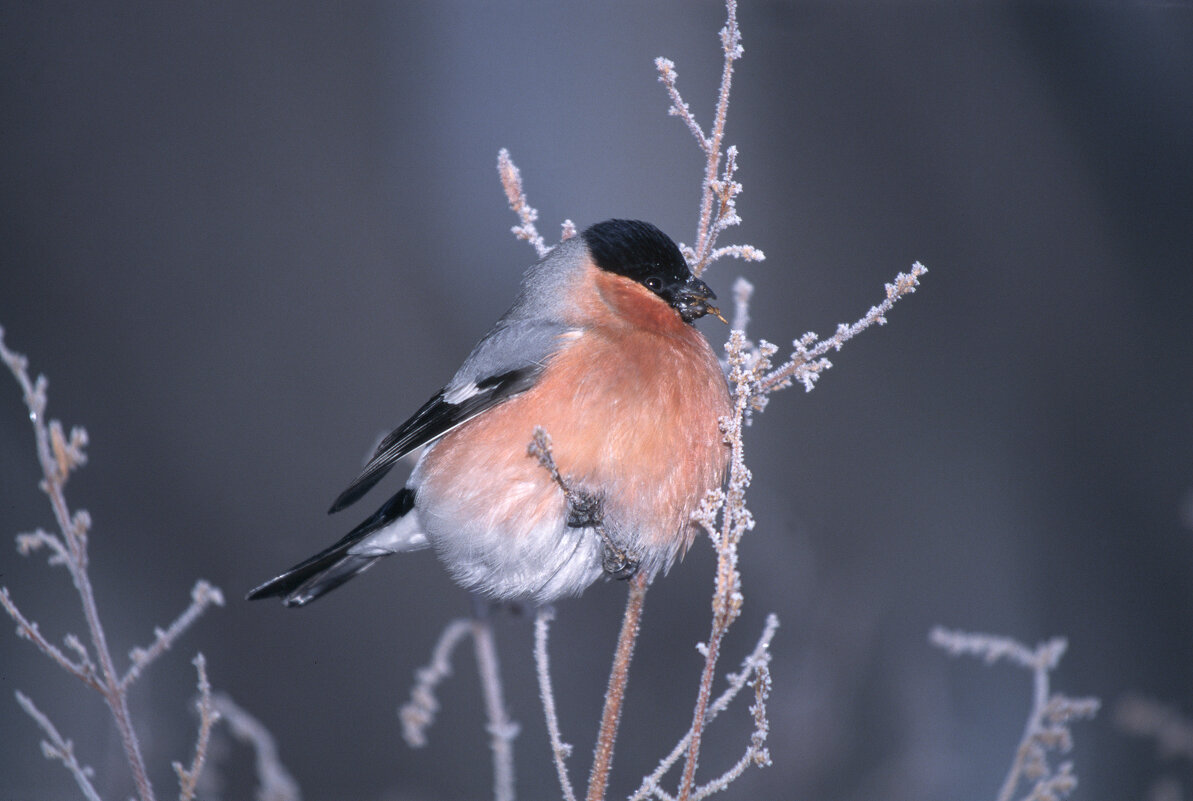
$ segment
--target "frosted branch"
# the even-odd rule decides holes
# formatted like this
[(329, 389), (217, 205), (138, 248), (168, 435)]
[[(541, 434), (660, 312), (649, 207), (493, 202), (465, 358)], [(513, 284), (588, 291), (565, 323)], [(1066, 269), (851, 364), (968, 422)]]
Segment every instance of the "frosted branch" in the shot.
[[(744, 606), (737, 550), (742, 537), (755, 526), (745, 495), (753, 477), (745, 462), (743, 432), (753, 413), (764, 409), (771, 392), (800, 382), (810, 391), (820, 374), (832, 365), (825, 356), (868, 327), (882, 324), (894, 301), (914, 291), (925, 269), (917, 263), (909, 274), (900, 274), (886, 287), (887, 298), (854, 323), (840, 326), (826, 341), (811, 333), (795, 341), (790, 359), (775, 367), (771, 361), (779, 349), (763, 339), (755, 343), (746, 338), (752, 284), (740, 278), (734, 288), (734, 319), (724, 361), (732, 389), (733, 413), (719, 421), (724, 440), (730, 447), (729, 477), (725, 488), (707, 493), (692, 518), (708, 535), (717, 555), (709, 639), (698, 648), (704, 659), (691, 726), (678, 745), (643, 782), (633, 799), (672, 798), (658, 783), (683, 758), (683, 771), (675, 798), (691, 801), (723, 790), (751, 765), (770, 765), (766, 703), (770, 688), (768, 646), (778, 624), (773, 614), (741, 672), (730, 676), (730, 687), (714, 699), (712, 693), (722, 641)], [(742, 221), (735, 206), (743, 185), (737, 180), (738, 148), (725, 145), (725, 129), (735, 63), (743, 54), (735, 0), (725, 0), (726, 22), (720, 33), (722, 70), (712, 122), (706, 132), (678, 89), (678, 74), (673, 61), (659, 57), (654, 64), (670, 101), (669, 114), (680, 118), (697, 142), (705, 161), (695, 245), (678, 244), (692, 274), (699, 276), (714, 262), (725, 257), (758, 262), (766, 257), (760, 249), (747, 244), (716, 245), (721, 234)], [(743, 755), (716, 779), (697, 785), (695, 775), (705, 728), (747, 686), (754, 687), (754, 728)], [(633, 588), (610, 684), (588, 790), (589, 799), (605, 797), (620, 704), (628, 675), (627, 666), (637, 628)], [(561, 791), (566, 801), (576, 801), (565, 762), (573, 749), (562, 740), (552, 689), (547, 644), (551, 611), (541, 610), (535, 622), (535, 657), (542, 702)], [(527, 451), (548, 470), (567, 498), (570, 517), (587, 519), (602, 537), (607, 553), (619, 554), (600, 526), (600, 500), (575, 492), (554, 462), (548, 433), (538, 428)], [(531, 242), (540, 258), (550, 251), (534, 226), (538, 214), (527, 202), (520, 175), (505, 149), (497, 161), (508, 202), (521, 223), (512, 230), (518, 238)], [(575, 234), (574, 226), (564, 223), (564, 239)]]
[(739, 331), (746, 335), (750, 320), (749, 307), (754, 291), (754, 285), (743, 277), (738, 277), (735, 281), (733, 288), (734, 312), (731, 329)]
[(629, 581), (628, 598), (606, 692), (586, 797), (586, 801), (603, 801), (606, 797), (612, 762), (629, 675), (629, 670), (640, 627), (645, 595), (648, 587), (647, 574), (643, 572), (634, 575)]
[(212, 697), (212, 708), (227, 725), (235, 738), (251, 746), (254, 751), (258, 788), (255, 796), (258, 801), (301, 801), (299, 785), (281, 762), (274, 737), (260, 721), (241, 707), (228, 694), (220, 693)]
[(206, 671), (205, 657), (200, 653), (192, 660), (197, 672), (197, 687), (200, 695), (196, 702), (196, 708), (199, 715), (199, 724), (194, 756), (188, 769), (176, 761), (171, 764), (179, 779), (180, 793), (180, 801), (191, 801), (195, 798), (196, 786), (206, 761), (212, 728), (219, 719), (220, 715), (213, 705), (211, 688)]
[(1000, 636), (952, 631), (937, 627), (930, 632), (930, 641), (952, 655), (968, 655), (980, 658), (988, 665), (1007, 660), (1033, 673), (1033, 702), (1026, 726), (1010, 769), (999, 792), (998, 801), (1012, 801), (1020, 784), (1026, 781), (1032, 782), (1026, 801), (1055, 801), (1066, 797), (1078, 786), (1071, 761), (1062, 762), (1054, 768), (1050, 761), (1050, 752), (1066, 753), (1072, 749), (1072, 736), (1068, 726), (1075, 720), (1093, 718), (1101, 703), (1095, 698), (1070, 698), (1050, 690), (1050, 673), (1057, 666), (1067, 647), (1064, 638), (1055, 638), (1032, 649), (1012, 639)]
[[(0, 358), (8, 367), (20, 386), (34, 431), (38, 458), (43, 471), (43, 479), (39, 486), (48, 495), (57, 522), (64, 536), (65, 551), (70, 556), (64, 561), (78, 583), (78, 573), (86, 568), (86, 537), (90, 522), (85, 512), (71, 516), (62, 489), (70, 471), (86, 462), (82, 450), (87, 441), (86, 431), (77, 427), (73, 429), (70, 445), (63, 443), (62, 428), (59, 422), (45, 420), (48, 380), (42, 374), (35, 381), (30, 380), (27, 370), (28, 361), (25, 356), (7, 349), (4, 342), (4, 330), (0, 327)], [(56, 449), (65, 453), (61, 459), (55, 455)]]
[[(78, 656), (73, 660), (49, 642), (13, 602), (6, 589), (0, 588), (0, 603), (17, 624), (17, 635), (28, 639), (52, 660), (101, 694), (113, 718), (140, 801), (154, 801), (155, 796), (130, 713), (126, 691), (129, 684), (197, 618), (210, 603), (223, 603), (219, 590), (202, 581), (195, 586), (192, 605), (165, 631), (158, 630), (154, 645), (133, 652), (131, 669), (121, 678), (111, 655), (88, 573), (88, 537), (91, 525), (90, 515), (82, 510), (72, 513), (65, 499), (64, 486), (72, 472), (86, 463), (87, 434), (81, 427), (73, 427), (68, 436), (60, 422), (45, 419), (48, 380), (43, 376), (30, 380), (27, 358), (6, 348), (0, 327), (0, 357), (20, 386), (34, 432), (36, 452), (43, 476), (38, 486), (48, 497), (59, 531), (57, 535), (41, 530), (17, 536), (18, 549), (24, 556), (45, 547), (50, 553), (49, 564), (67, 567), (81, 606), (90, 642), (90, 649), (77, 635), (66, 635), (65, 647)], [(68, 742), (61, 737), (22, 695), (17, 698), (51, 737), (49, 756), (61, 759), (69, 768), (74, 764)]]
[(192, 590), (190, 605), (164, 630), (156, 627), (154, 642), (147, 648), (136, 647), (130, 651), (131, 666), (120, 681), (121, 688), (125, 689), (140, 677), (142, 672), (168, 649), (204, 612), (210, 605), (223, 606), (225, 602), (222, 592), (216, 587), (204, 580), (198, 580)]
[[(511, 209), (519, 217), (520, 223), (510, 229), (517, 239), (529, 242), (534, 247), (539, 259), (544, 258), (554, 247), (547, 245), (535, 225), (538, 215), (538, 211), (529, 204), (525, 194), (519, 169), (513, 162), (507, 149), (501, 148), (498, 155), (498, 168), (501, 182)], [(576, 234), (576, 228), (572, 220), (565, 220), (561, 227), (561, 241), (567, 240)]]
[(730, 257), (745, 261), (760, 261), (764, 260), (764, 254), (758, 249), (750, 245), (732, 245), (715, 248), (712, 253), (709, 259), (710, 263), (725, 257)]
[(49, 551), (48, 562), (51, 566), (69, 566), (72, 557), (62, 540), (53, 534), (39, 528), (31, 533), (20, 534), (16, 536), (17, 549), (20, 555), (27, 557), (44, 547)]
[(1050, 671), (1056, 667), (1067, 648), (1067, 641), (1063, 638), (1055, 638), (1032, 649), (1011, 638), (1005, 636), (955, 631), (937, 627), (930, 632), (930, 642), (953, 656), (966, 655), (980, 658), (988, 665), (1005, 660), (1032, 671)]
[(541, 607), (536, 615), (534, 655), (541, 699), (554, 762), (561, 790), (565, 801), (576, 801), (576, 796), (569, 777), (566, 762), (573, 749), (571, 745), (563, 742), (555, 702), (550, 674), (550, 665), (547, 645), (550, 623), (554, 618), (554, 611), (549, 607)]
[[(755, 729), (745, 753), (735, 766), (705, 787), (721, 781), (725, 787), (751, 764), (769, 764), (769, 756), (765, 744), (769, 731), (765, 703), (771, 687), (769, 668), (771, 657), (769, 647), (779, 625), (778, 617), (772, 613), (767, 618), (766, 624), (753, 650), (743, 661), (739, 672), (727, 674), (728, 687), (713, 701), (709, 704), (705, 719), (706, 726), (728, 707), (745, 686), (754, 685), (756, 692), (755, 705), (751, 707), (755, 722)], [(630, 801), (640, 801), (653, 795), (664, 799), (673, 797), (661, 789), (659, 783), (685, 753), (691, 741), (692, 733), (690, 728), (669, 754), (661, 760), (655, 771), (644, 779), (636, 792), (630, 797)], [(697, 794), (704, 788), (697, 788)], [(732, 778), (726, 778), (732, 772)]]
[(736, 245), (717, 249), (716, 240), (725, 229), (741, 222), (736, 209), (736, 198), (743, 186), (734, 179), (737, 168), (737, 150), (735, 146), (724, 147), (724, 135), (732, 83), (734, 62), (742, 56), (741, 36), (736, 17), (736, 0), (726, 0), (726, 23), (720, 32), (723, 57), (722, 73), (712, 128), (707, 136), (677, 88), (678, 75), (673, 61), (660, 57), (655, 60), (658, 79), (664, 86), (671, 102), (668, 113), (681, 119), (696, 139), (705, 158), (696, 244), (692, 247), (681, 245), (681, 251), (694, 275), (698, 277), (716, 260), (728, 256), (750, 261), (761, 261), (766, 257), (760, 249), (747, 245)]
[(29, 698), (18, 690), (15, 694), (17, 702), (32, 719), (36, 722), (48, 739), (41, 742), (42, 753), (47, 759), (60, 761), (73, 777), (85, 797), (90, 801), (102, 801), (91, 782), (93, 771), (90, 767), (80, 764), (74, 754), (72, 742), (62, 737), (50, 720), (38, 709)]
[(464, 637), (472, 635), (487, 720), (487, 732), (490, 737), (494, 774), (494, 797), (496, 801), (511, 801), (515, 798), (513, 741), (519, 732), (519, 726), (509, 718), (505, 705), (495, 641), (488, 617), (478, 612), (472, 619), (457, 618), (447, 625), (434, 646), (430, 663), (416, 671), (410, 700), (399, 709), (404, 738), (410, 747), (417, 748), (427, 745), (426, 731), (433, 724), (440, 705), (435, 693), (438, 687), (453, 671), (451, 661), (452, 653)]
[(398, 710), (403, 729), (403, 737), (411, 748), (423, 747), (427, 744), (426, 731), (433, 724), (440, 705), (435, 695), (435, 690), (442, 681), (452, 674), (451, 656), (458, 643), (471, 631), (471, 620), (460, 618), (450, 622), (433, 648), (431, 662), (415, 672), (415, 684), (412, 689), (410, 700)]
[(488, 722), (487, 730), (490, 736), (490, 746), (493, 757), (495, 801), (515, 801), (513, 741), (519, 732), (519, 726), (509, 718), (503, 698), (503, 692), (492, 625), (488, 617), (477, 617), (470, 623)]
[(95, 668), (81, 642), (73, 635), (67, 635), (67, 645), (81, 655), (78, 661), (72, 660), (42, 635), (36, 622), (30, 621), (24, 616), (11, 598), (7, 587), (0, 587), (0, 603), (17, 624), (16, 633), (18, 637), (28, 640), (66, 671), (78, 678), (90, 687), (97, 690), (103, 689)]
[(745, 752), (733, 766), (719, 777), (702, 785), (693, 792), (692, 797), (695, 801), (725, 790), (752, 765), (759, 767), (767, 767), (772, 764), (769, 752), (765, 744), (769, 734), (769, 721), (766, 714), (766, 703), (771, 687), (771, 679), (767, 662), (757, 667), (757, 677), (752, 683), (755, 690), (755, 704), (750, 707), (755, 724), (750, 743)]
[(678, 75), (673, 61), (663, 57), (657, 57), (654, 62), (659, 75), (658, 79), (664, 86), (671, 101), (671, 105), (668, 110), (669, 115), (679, 117), (685, 124), (696, 139), (702, 151), (707, 154), (710, 149), (710, 142), (692, 113), (688, 104), (682, 98), (678, 90), (677, 83)]
[(790, 386), (795, 382), (802, 384), (806, 391), (811, 391), (823, 372), (831, 367), (831, 362), (823, 356), (830, 351), (839, 351), (846, 342), (870, 326), (886, 324), (886, 315), (898, 300), (914, 292), (919, 285), (919, 279), (927, 272), (927, 268), (917, 262), (909, 273), (899, 273), (893, 282), (885, 285), (886, 297), (882, 302), (874, 306), (862, 317), (851, 324), (840, 324), (832, 337), (821, 341), (818, 335), (810, 332), (793, 342), (793, 353), (788, 360), (774, 369), (759, 376), (752, 407), (759, 411), (766, 405), (766, 398), (770, 393)]

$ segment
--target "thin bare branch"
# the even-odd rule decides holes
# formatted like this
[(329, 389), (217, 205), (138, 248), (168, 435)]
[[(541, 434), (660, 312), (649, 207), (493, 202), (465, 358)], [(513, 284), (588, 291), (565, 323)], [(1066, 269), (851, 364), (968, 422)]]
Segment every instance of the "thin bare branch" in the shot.
[(120, 681), (120, 686), (123, 691), (141, 676), (143, 671), (166, 651), (204, 612), (210, 605), (223, 606), (225, 602), (222, 592), (205, 580), (198, 580), (192, 590), (190, 605), (165, 630), (155, 628), (155, 641), (147, 648), (136, 647), (130, 651), (131, 666)]
[(1001, 660), (1009, 661), (1031, 671), (1033, 676), (1033, 696), (1032, 707), (1013, 761), (998, 795), (998, 801), (1012, 801), (1021, 783), (1028, 781), (1032, 783), (1025, 801), (1055, 801), (1069, 795), (1078, 786), (1071, 762), (1062, 762), (1054, 768), (1048, 758), (1051, 751), (1068, 752), (1072, 747), (1072, 736), (1067, 725), (1076, 720), (1093, 718), (1101, 703), (1095, 698), (1073, 699), (1050, 691), (1050, 673), (1057, 666), (1067, 647), (1064, 638), (1055, 638), (1032, 649), (1012, 639), (1000, 636), (952, 631), (937, 627), (930, 632), (930, 641), (953, 655), (971, 655), (983, 659), (988, 665)]
[[(21, 388), (34, 431), (37, 455), (44, 476), (39, 486), (47, 494), (62, 537), (60, 541), (64, 546), (63, 564), (70, 572), (79, 597), (98, 664), (97, 677), (99, 688), (114, 718), (141, 801), (153, 801), (154, 794), (128, 710), (127, 700), (120, 688), (116, 670), (110, 654), (87, 571), (87, 535), (90, 524), (89, 515), (82, 511), (72, 516), (65, 498), (63, 487), (67, 476), (59, 459), (55, 456), (51, 433), (52, 425), (45, 420), (48, 380), (42, 375), (32, 382), (27, 374), (27, 358), (6, 348), (0, 327), (0, 358), (10, 369)], [(74, 466), (82, 463), (81, 449), (86, 440), (85, 432), (74, 438), (81, 454), (73, 459)]]
[(196, 708), (199, 715), (199, 723), (194, 756), (188, 769), (176, 761), (171, 764), (179, 779), (180, 793), (180, 801), (194, 801), (197, 784), (206, 760), (212, 727), (220, 718), (219, 712), (214, 708), (210, 684), (206, 672), (206, 664), (204, 656), (200, 653), (192, 660), (197, 672), (197, 687), (200, 695), (196, 702)]
[[(770, 760), (765, 748), (766, 733), (770, 730), (765, 715), (765, 705), (758, 703), (757, 692), (763, 692), (763, 702), (770, 689), (769, 666), (771, 658), (768, 648), (779, 626), (779, 618), (773, 614), (768, 615), (766, 625), (752, 651), (743, 661), (740, 672), (727, 674), (728, 687), (708, 706), (705, 718), (706, 727), (731, 704), (744, 687), (752, 684), (756, 686), (756, 704), (751, 708), (755, 716), (755, 731), (750, 744), (739, 763), (743, 771), (752, 761), (756, 764), (759, 757), (764, 754)], [(662, 759), (654, 772), (644, 778), (638, 790), (630, 797), (629, 801), (640, 801), (653, 795), (662, 798), (672, 798), (658, 786), (663, 778), (686, 752), (693, 732), (690, 728), (668, 755)], [(760, 681), (765, 674), (765, 680)]]
[(646, 572), (639, 572), (630, 579), (627, 603), (608, 685), (589, 783), (586, 801), (602, 801), (606, 794), (625, 692), (628, 685), (630, 664), (639, 632), (644, 600), (648, 585)]
[[(30, 621), (24, 616), (11, 598), (7, 587), (0, 587), (0, 603), (17, 624), (16, 633), (18, 637), (29, 640), (41, 651), (69, 673), (78, 678), (93, 689), (104, 691), (94, 666), (84, 649), (78, 661), (72, 660), (42, 635), (36, 622)], [(69, 646), (78, 653), (82, 646), (74, 635), (68, 635), (69, 643), (77, 643), (79, 647)]]
[(90, 767), (80, 764), (74, 754), (72, 742), (62, 737), (50, 720), (38, 709), (29, 698), (18, 690), (15, 694), (17, 702), (38, 725), (49, 739), (41, 742), (42, 753), (47, 759), (61, 761), (75, 780), (83, 794), (90, 801), (101, 801), (100, 797), (91, 782), (93, 771)]
[(80, 427), (73, 427), (69, 439), (65, 436), (63, 427), (59, 421), (51, 420), (49, 426), (51, 450), (53, 454), (63, 485), (74, 470), (86, 464), (86, 455), (84, 449), (88, 443), (88, 437), (86, 431)]
[(33, 532), (16, 535), (17, 551), (23, 556), (28, 556), (44, 547), (50, 552), (48, 563), (52, 566), (69, 566), (72, 557), (63, 541), (55, 535), (39, 528)]
[(541, 699), (554, 762), (561, 790), (565, 801), (576, 801), (576, 796), (568, 774), (566, 761), (573, 751), (572, 745), (563, 742), (555, 703), (550, 674), (550, 665), (547, 645), (550, 622), (554, 619), (554, 611), (549, 607), (541, 607), (536, 615), (534, 655)]
[[(498, 168), (502, 184), (510, 207), (519, 217), (520, 224), (512, 228), (511, 232), (519, 239), (529, 242), (534, 248), (539, 258), (544, 258), (553, 248), (547, 245), (534, 224), (538, 217), (538, 211), (530, 206), (525, 195), (520, 172), (513, 162), (507, 149), (501, 148), (498, 155)], [(564, 223), (564, 234), (570, 229), (574, 232), (574, 225), (570, 225), (570, 220)]]
[(71, 473), (86, 462), (87, 433), (77, 426), (67, 436), (60, 422), (46, 419), (48, 381), (41, 375), (33, 382), (27, 373), (28, 360), (22, 355), (6, 349), (0, 327), (0, 360), (6, 364), (21, 388), (35, 436), (36, 451), (43, 476), (39, 486), (46, 493), (59, 529), (58, 536), (41, 530), (17, 537), (18, 549), (25, 555), (45, 546), (51, 553), (50, 563), (68, 568), (83, 611), (90, 641), (90, 650), (79, 637), (68, 635), (65, 640), (67, 648), (79, 656), (76, 662), (42, 637), (35, 624), (24, 617), (6, 591), (0, 590), (0, 602), (17, 623), (19, 636), (26, 637), (55, 662), (100, 693), (112, 714), (140, 801), (153, 801), (155, 796), (128, 707), (127, 686), (151, 660), (172, 642), (210, 603), (223, 603), (219, 590), (202, 581), (196, 585), (193, 605), (165, 632), (159, 631), (156, 642), (146, 651), (133, 653), (133, 667), (121, 678), (110, 653), (88, 572), (88, 535), (92, 521), (86, 511), (71, 512), (64, 494), (64, 486)]
[(759, 377), (753, 405), (757, 411), (765, 406), (766, 398), (770, 393), (791, 386), (795, 381), (804, 385), (806, 391), (811, 391), (822, 373), (833, 365), (823, 356), (830, 351), (839, 351), (846, 342), (868, 327), (886, 324), (886, 315), (898, 300), (914, 292), (919, 285), (919, 279), (927, 272), (927, 268), (917, 262), (909, 273), (899, 273), (893, 282), (885, 285), (886, 297), (882, 302), (874, 306), (861, 318), (849, 325), (841, 323), (832, 337), (821, 341), (816, 334), (809, 332), (793, 343), (794, 351), (788, 360), (774, 369)]
[[(0, 359), (8, 366), (21, 388), (34, 430), (37, 454), (44, 476), (40, 486), (49, 498), (57, 522), (64, 536), (66, 545), (71, 557), (67, 564), (78, 581), (77, 573), (86, 567), (86, 518), (75, 518), (70, 514), (63, 492), (63, 485), (67, 476), (62, 472), (59, 461), (54, 455), (50, 431), (54, 421), (47, 422), (44, 417), (47, 400), (48, 379), (40, 374), (35, 381), (30, 380), (27, 370), (27, 357), (9, 350), (4, 343), (3, 328), (0, 328)], [(80, 427), (78, 441), (80, 453), (76, 464), (82, 464), (81, 448), (86, 441), (86, 433)]]
[(228, 726), (235, 738), (250, 745), (254, 750), (258, 788), (255, 796), (258, 801), (301, 801), (300, 787), (280, 760), (275, 739), (266, 727), (252, 715), (241, 707), (228, 694), (218, 693), (212, 697), (212, 708)]
[(696, 243), (694, 247), (680, 246), (692, 272), (698, 277), (717, 259), (728, 256), (759, 262), (766, 257), (761, 250), (748, 245), (732, 246), (716, 249), (716, 239), (725, 229), (741, 222), (736, 210), (736, 198), (743, 188), (735, 179), (737, 152), (736, 147), (724, 147), (724, 136), (735, 61), (742, 56), (741, 37), (736, 15), (736, 0), (726, 0), (726, 23), (720, 32), (723, 56), (722, 73), (712, 127), (707, 136), (678, 90), (676, 65), (670, 60), (661, 57), (654, 60), (659, 79), (666, 89), (671, 103), (668, 113), (681, 119), (696, 139), (705, 158)]
[(412, 687), (410, 700), (400, 708), (398, 713), (402, 724), (404, 739), (411, 748), (424, 747), (427, 742), (426, 731), (434, 722), (439, 706), (435, 691), (439, 684), (452, 673), (451, 658), (452, 653), (460, 641), (471, 633), (471, 620), (459, 618), (450, 622), (445, 628), (432, 652), (431, 662), (415, 672), (416, 684)]
[(659, 75), (658, 79), (666, 88), (671, 104), (668, 110), (669, 115), (679, 117), (685, 124), (696, 139), (702, 151), (708, 153), (710, 146), (709, 141), (698, 122), (692, 113), (689, 106), (682, 98), (678, 90), (677, 84), (678, 74), (675, 68), (675, 64), (670, 59), (659, 57), (654, 60)]
[(439, 684), (453, 673), (451, 661), (453, 651), (465, 636), (472, 635), (479, 676), (487, 717), (487, 726), (493, 758), (494, 780), (494, 798), (498, 801), (511, 801), (515, 798), (513, 741), (519, 732), (519, 726), (509, 718), (504, 701), (495, 641), (490, 620), (484, 611), (479, 611), (470, 619), (456, 618), (446, 626), (432, 652), (431, 662), (416, 671), (410, 700), (399, 709), (404, 738), (410, 747), (417, 748), (427, 745), (426, 731), (433, 724), (440, 705), (435, 693)]
[[(723, 789), (750, 765), (769, 765), (766, 702), (770, 684), (767, 648), (778, 621), (772, 617), (741, 674), (730, 677), (730, 688), (712, 701), (712, 692), (722, 640), (744, 604), (737, 562), (737, 546), (755, 522), (744, 500), (752, 477), (745, 463), (743, 432), (753, 413), (764, 409), (770, 393), (799, 381), (810, 390), (821, 373), (832, 365), (824, 355), (869, 326), (885, 324), (885, 314), (898, 298), (913, 291), (925, 269), (917, 263), (910, 274), (900, 274), (887, 289), (887, 298), (852, 325), (842, 325), (827, 341), (809, 333), (795, 342), (791, 359), (775, 368), (770, 361), (779, 348), (761, 339), (757, 344), (746, 339), (752, 286), (741, 279), (735, 287), (735, 327), (726, 346), (726, 363), (733, 389), (734, 413), (721, 421), (721, 430), (731, 449), (730, 472), (726, 490), (715, 489), (704, 498), (692, 519), (704, 528), (718, 554), (709, 641), (698, 648), (705, 657), (691, 727), (678, 746), (642, 784), (634, 798), (671, 798), (658, 783), (683, 756), (684, 766), (677, 799), (703, 798)], [(678, 90), (676, 64), (663, 57), (654, 63), (670, 100), (669, 114), (680, 118), (698, 143), (705, 160), (695, 246), (680, 244), (680, 249), (692, 272), (699, 277), (717, 259), (763, 260), (763, 251), (748, 244), (717, 246), (718, 236), (741, 221), (735, 204), (743, 186), (737, 180), (738, 150), (725, 144), (725, 130), (734, 66), (743, 53), (735, 0), (725, 0), (726, 22), (720, 33), (723, 66), (711, 128), (705, 131)], [(751, 681), (755, 689), (753, 734), (743, 756), (716, 779), (697, 785), (695, 777), (704, 729)], [(620, 709), (637, 623), (631, 609), (636, 600), (631, 590), (588, 789), (589, 800), (605, 797)], [(536, 622), (536, 663), (546, 719), (561, 790), (568, 801), (575, 799), (565, 765), (572, 748), (562, 742), (552, 690), (546, 646), (550, 612), (541, 612)], [(527, 202), (517, 170), (504, 149), (499, 156), (499, 168), (509, 204), (521, 221), (514, 234), (532, 243), (541, 257), (548, 251), (533, 224), (538, 215)], [(600, 500), (576, 494), (553, 461), (547, 432), (538, 429), (529, 450), (551, 474), (568, 499), (570, 515), (587, 509), (598, 523)], [(616, 554), (617, 546), (602, 534), (606, 551)], [(564, 224), (564, 239), (575, 230)], [(626, 670), (618, 668), (624, 652)]]
[(725, 257), (730, 257), (745, 261), (760, 261), (764, 259), (762, 252), (753, 246), (749, 245), (731, 245), (715, 248), (709, 258), (710, 263)]
[(741, 331), (746, 336), (750, 320), (749, 307), (754, 291), (754, 285), (743, 277), (738, 277), (735, 281), (733, 288), (734, 306), (734, 314), (730, 329)]
[(503, 698), (503, 693), (494, 635), (489, 617), (477, 615), (471, 622), (473, 640), (488, 722), (487, 730), (490, 736), (490, 745), (493, 756), (494, 782), (494, 801), (514, 801), (515, 793), (514, 758), (513, 742), (519, 731), (519, 726), (509, 718)]

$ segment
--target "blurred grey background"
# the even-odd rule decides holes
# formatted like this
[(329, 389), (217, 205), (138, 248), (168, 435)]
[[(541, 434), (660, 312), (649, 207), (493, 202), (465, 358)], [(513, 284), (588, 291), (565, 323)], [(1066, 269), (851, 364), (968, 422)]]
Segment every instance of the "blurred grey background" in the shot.
[[(508, 303), (534, 251), (515, 239), (494, 166), (499, 147), (510, 147), (549, 238), (566, 216), (583, 226), (614, 215), (649, 218), (680, 240), (693, 240), (702, 160), (655, 79), (653, 57), (674, 58), (686, 98), (707, 123), (720, 70), (718, 3), (300, 3), (3, 3), (0, 13), (0, 313), (8, 343), (50, 376), (50, 413), (91, 433), (90, 463), (68, 486), (70, 502), (93, 513), (92, 573), (114, 650), (120, 657), (183, 609), (195, 578), (207, 577), (229, 596), (137, 685), (132, 701), (160, 797), (173, 796), (170, 761), (191, 756), (194, 651), (206, 653), (212, 681), (265, 721), (309, 799), (486, 798), (490, 788), (488, 755), (471, 652), (460, 652), (426, 751), (403, 745), (395, 712), (443, 625), (469, 607), (428, 552), (389, 562), (304, 611), (240, 601), (248, 588), (337, 538), (367, 510), (323, 514), (375, 441), (434, 392)], [(729, 236), (767, 251), (763, 265), (722, 264), (706, 277), (724, 294), (740, 271), (758, 285), (752, 333), (780, 342), (860, 316), (915, 259), (931, 268), (921, 291), (838, 355), (816, 392), (779, 395), (749, 434), (757, 528), (743, 547), (746, 610), (726, 646), (726, 670), (747, 652), (770, 610), (783, 619), (773, 650), (772, 769), (749, 771), (728, 798), (993, 799), (1029, 709), (1030, 676), (1014, 668), (951, 660), (926, 642), (933, 624), (1009, 634), (1031, 643), (1062, 633), (1071, 647), (1055, 678), (1058, 690), (1114, 702), (1132, 689), (1193, 715), (1193, 148), (1193, 10), (1188, 3), (744, 2), (744, 57), (737, 72), (727, 140), (740, 146), (743, 225)], [(687, 727), (701, 660), (692, 646), (707, 635), (711, 550), (702, 542), (649, 596), (610, 797), (628, 794)], [(59, 723), (109, 799), (132, 793), (103, 704), (5, 628), (0, 653), (0, 799), (78, 797), (67, 772), (39, 756), (39, 733), (11, 698), (21, 688)], [(585, 777), (625, 589), (613, 582), (559, 606), (552, 646), (565, 738), (576, 745), (573, 774)], [(1109, 712), (1075, 727), (1080, 799), (1141, 798), (1159, 775), (1176, 774), (1193, 793), (1193, 770), (1116, 731)], [(498, 625), (510, 710), (522, 726), (516, 753), (521, 798), (557, 798), (530, 662), (531, 621), (506, 617)], [(0, 526), (4, 537), (53, 522), (40, 492), (30, 429), (14, 382), (0, 378)], [(2, 546), (0, 580), (53, 637), (83, 629), (66, 574)], [(744, 704), (714, 723), (702, 769), (707, 778), (735, 761), (750, 728)], [(248, 753), (227, 747), (217, 767), (231, 798), (250, 798)]]

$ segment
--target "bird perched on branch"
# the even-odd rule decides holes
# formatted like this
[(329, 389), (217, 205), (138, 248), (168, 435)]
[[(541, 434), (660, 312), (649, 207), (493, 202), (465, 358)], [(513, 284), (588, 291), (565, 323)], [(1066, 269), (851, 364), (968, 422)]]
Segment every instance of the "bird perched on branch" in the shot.
[(331, 505), (332, 513), (358, 502), (407, 453), (426, 445), (406, 485), (338, 542), (250, 592), (247, 598), (281, 597), (286, 606), (303, 606), (392, 554), (432, 546), (457, 583), (491, 597), (545, 602), (580, 593), (603, 574), (623, 578), (642, 570), (651, 578), (669, 567), (695, 536), (691, 515), (705, 494), (722, 483), (730, 454), (717, 422), (732, 412), (727, 383), (714, 352), (693, 322), (708, 313), (721, 318), (712, 289), (691, 273), (675, 243), (655, 226), (639, 221), (609, 219), (560, 244), (526, 273), (516, 302), (474, 349), (449, 383), (382, 442), (361, 473)]

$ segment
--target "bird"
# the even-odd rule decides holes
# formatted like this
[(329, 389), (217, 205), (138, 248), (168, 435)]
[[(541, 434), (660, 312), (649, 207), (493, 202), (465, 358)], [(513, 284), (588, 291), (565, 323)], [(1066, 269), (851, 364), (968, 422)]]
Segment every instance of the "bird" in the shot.
[[(371, 515), (334, 544), (248, 592), (248, 600), (279, 597), (286, 606), (301, 608), (391, 555), (432, 547), (456, 583), (488, 599), (543, 604), (579, 594), (601, 577), (626, 578), (643, 572), (646, 582), (667, 571), (696, 537), (692, 514), (709, 491), (722, 487), (731, 454), (719, 421), (733, 412), (726, 375), (710, 344), (693, 323), (707, 314), (723, 320), (711, 288), (691, 271), (676, 243), (656, 226), (639, 220), (609, 219), (563, 241), (526, 272), (514, 303), (475, 347), (449, 382), (379, 444), (363, 470), (332, 503), (331, 514), (360, 501), (407, 453), (423, 448), (406, 483)], [(550, 438), (548, 460), (532, 454), (537, 429)]]

